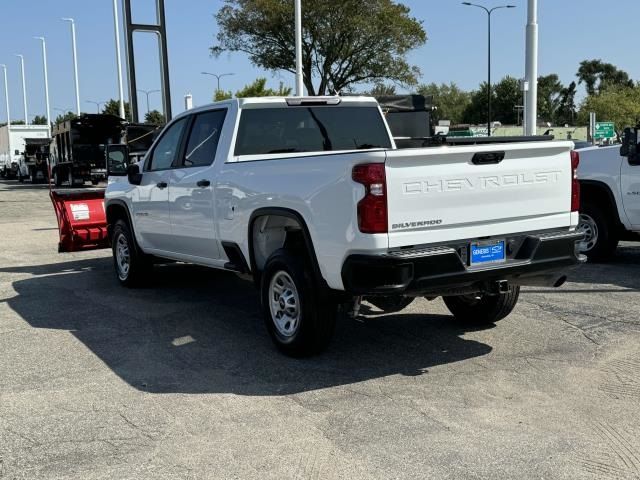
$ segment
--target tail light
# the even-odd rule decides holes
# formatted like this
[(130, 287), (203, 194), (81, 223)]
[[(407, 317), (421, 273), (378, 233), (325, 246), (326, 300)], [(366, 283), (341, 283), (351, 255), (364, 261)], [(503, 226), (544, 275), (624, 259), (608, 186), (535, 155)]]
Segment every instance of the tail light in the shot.
[(386, 184), (385, 164), (381, 163), (374, 164), (363, 164), (354, 166), (352, 173), (352, 179), (356, 182), (362, 184), (365, 188), (365, 197), (357, 204), (359, 230), (363, 233), (372, 234), (388, 232), (387, 190)]
[(578, 151), (571, 151), (572, 182), (571, 195), (571, 211), (575, 212), (579, 211), (580, 207), (580, 184), (578, 178), (578, 169), (580, 160)]

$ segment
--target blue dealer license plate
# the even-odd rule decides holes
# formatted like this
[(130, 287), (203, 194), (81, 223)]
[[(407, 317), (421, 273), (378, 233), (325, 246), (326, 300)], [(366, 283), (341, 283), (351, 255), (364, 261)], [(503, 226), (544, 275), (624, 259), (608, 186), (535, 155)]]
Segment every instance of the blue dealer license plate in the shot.
[(500, 241), (477, 243), (472, 243), (470, 250), (471, 251), (470, 260), (471, 265), (498, 263), (504, 262), (506, 258), (505, 253), (505, 240)]

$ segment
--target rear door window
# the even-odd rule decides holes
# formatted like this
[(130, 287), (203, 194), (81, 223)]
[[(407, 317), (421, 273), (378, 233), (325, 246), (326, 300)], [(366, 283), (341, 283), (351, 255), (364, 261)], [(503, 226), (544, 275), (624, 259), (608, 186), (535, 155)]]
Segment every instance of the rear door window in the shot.
[(226, 114), (226, 110), (222, 109), (199, 114), (195, 117), (181, 166), (187, 167), (210, 166), (214, 161), (221, 132)]
[(235, 156), (286, 153), (334, 151), (376, 148), (391, 148), (391, 142), (382, 117), (377, 107), (348, 107), (321, 106), (317, 107), (295, 107), (248, 109), (242, 110), (235, 151)]

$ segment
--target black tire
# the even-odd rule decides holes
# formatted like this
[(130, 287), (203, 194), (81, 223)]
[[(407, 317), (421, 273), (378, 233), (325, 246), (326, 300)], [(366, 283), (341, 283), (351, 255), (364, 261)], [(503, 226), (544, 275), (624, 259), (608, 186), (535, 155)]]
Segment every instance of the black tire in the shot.
[(618, 232), (611, 214), (600, 206), (590, 202), (584, 202), (580, 211), (580, 222), (577, 229), (585, 234), (585, 240), (581, 244), (581, 253), (587, 255), (589, 261), (594, 262), (604, 262), (610, 260), (614, 257), (619, 241)]
[(393, 296), (384, 296), (366, 297), (366, 301), (367, 301), (385, 313), (396, 313), (402, 311), (412, 303), (415, 299), (414, 297), (409, 297), (398, 295)]
[(520, 290), (520, 286), (510, 286), (507, 293), (496, 295), (488, 295), (484, 294), (476, 295), (452, 296), (444, 297), (443, 299), (447, 307), (457, 320), (469, 325), (480, 326), (490, 325), (505, 318), (512, 312), (516, 305), (519, 297)]
[[(135, 287), (142, 286), (148, 279), (153, 263), (150, 256), (144, 254), (138, 247), (128, 223), (123, 220), (118, 220), (113, 228), (112, 241), (112, 250), (116, 277), (122, 286), (131, 287)], [(123, 261), (124, 251), (119, 251), (120, 248), (126, 248), (128, 253), (127, 268), (124, 268)]]
[[(333, 334), (337, 313), (337, 304), (324, 289), (317, 285), (308, 262), (304, 255), (292, 253), (284, 249), (279, 249), (270, 256), (261, 275), (261, 303), (266, 327), (277, 348), (288, 356), (303, 357), (320, 353), (328, 346)], [(287, 316), (280, 316), (282, 325), (278, 326), (277, 316), (279, 312), (272, 313), (272, 297), (275, 305), (290, 306), (296, 313), (295, 321), (289, 323), (289, 331), (286, 327)], [(278, 283), (287, 276), (295, 288), (293, 292), (285, 284), (277, 302), (275, 297)], [(290, 303), (293, 294), (296, 303)], [(292, 294), (287, 296), (287, 291)]]

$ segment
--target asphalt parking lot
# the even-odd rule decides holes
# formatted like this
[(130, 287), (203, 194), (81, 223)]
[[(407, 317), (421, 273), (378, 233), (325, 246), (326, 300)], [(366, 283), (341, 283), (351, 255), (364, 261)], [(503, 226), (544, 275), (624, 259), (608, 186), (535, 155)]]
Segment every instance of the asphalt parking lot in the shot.
[(565, 478), (640, 479), (640, 245), (623, 244), (613, 264), (584, 266), (559, 290), (528, 288), (513, 314), (493, 328), (473, 331), (457, 327), (441, 301), (419, 300), (401, 314), (381, 316), (373, 312), (361, 321), (341, 319), (331, 349), (318, 358), (290, 360), (274, 350), (258, 313), (257, 297), (252, 285), (230, 274), (180, 264), (159, 267), (149, 288), (127, 291), (115, 283), (109, 250), (58, 255), (56, 221), (45, 187), (0, 181), (0, 479), (127, 479), (131, 478), (222, 479), (446, 479)]

